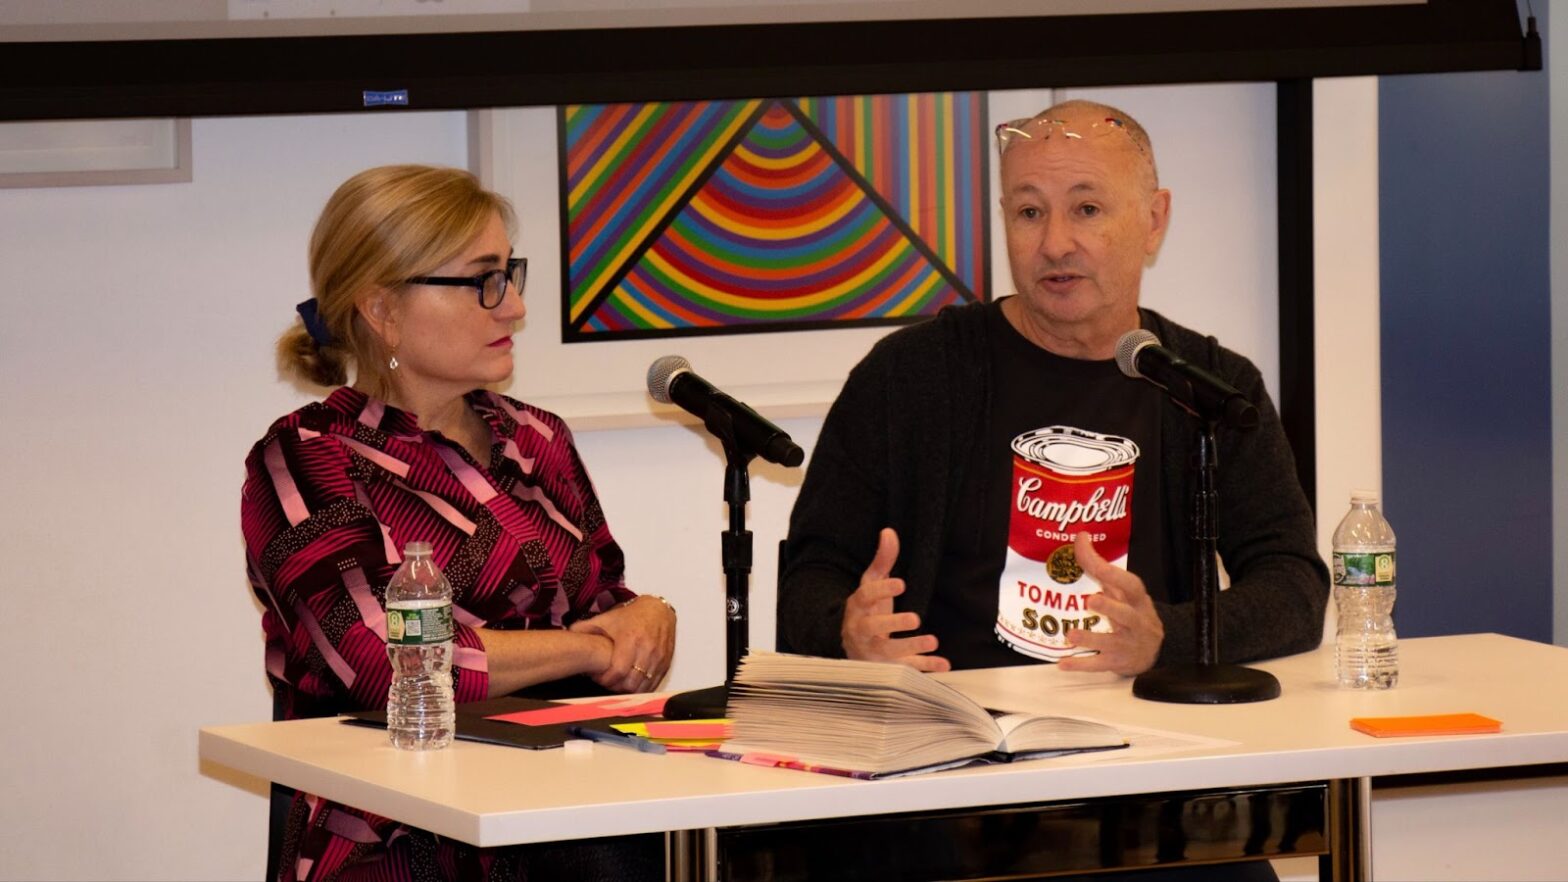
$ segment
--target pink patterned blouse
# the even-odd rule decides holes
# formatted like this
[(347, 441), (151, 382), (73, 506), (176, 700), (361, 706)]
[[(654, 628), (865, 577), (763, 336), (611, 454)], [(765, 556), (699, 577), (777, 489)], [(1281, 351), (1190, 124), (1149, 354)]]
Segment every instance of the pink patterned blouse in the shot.
[[(463, 703), (488, 697), (487, 663), (477, 628), (560, 628), (635, 596), (624, 586), (624, 563), (564, 422), (552, 414), (489, 391), (470, 392), (465, 400), (491, 427), (489, 462), (476, 463), (462, 447), (437, 432), (423, 432), (412, 415), (346, 387), (275, 422), (247, 457), (240, 515), (250, 580), (262, 605), (266, 671), (285, 720), (385, 706), (391, 673), (385, 650), (384, 590), (409, 541), (428, 541), (454, 590), (456, 700)], [(303, 796), (292, 814), (282, 876), (291, 879), (334, 879), (337, 868), (370, 856), (404, 830), (386, 820)]]

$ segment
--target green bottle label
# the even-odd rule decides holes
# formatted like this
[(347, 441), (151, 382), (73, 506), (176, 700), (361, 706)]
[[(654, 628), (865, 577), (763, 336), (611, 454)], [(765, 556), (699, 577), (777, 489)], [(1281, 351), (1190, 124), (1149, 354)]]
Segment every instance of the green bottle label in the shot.
[(1395, 585), (1395, 552), (1359, 553), (1333, 552), (1333, 584), (1337, 586), (1364, 587), (1389, 587)]
[(407, 609), (391, 608), (387, 610), (387, 642), (402, 645), (421, 645), (441, 643), (451, 640), (454, 633), (452, 607), (450, 603), (434, 607)]

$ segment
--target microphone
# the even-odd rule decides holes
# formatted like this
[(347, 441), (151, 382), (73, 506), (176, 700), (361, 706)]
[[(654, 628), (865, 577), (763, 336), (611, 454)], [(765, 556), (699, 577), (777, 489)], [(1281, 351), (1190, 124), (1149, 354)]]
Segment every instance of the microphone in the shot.
[(728, 415), (733, 427), (733, 441), (738, 445), (770, 462), (789, 467), (799, 466), (804, 461), (804, 452), (784, 431), (749, 407), (719, 390), (693, 372), (687, 359), (676, 354), (655, 359), (648, 370), (647, 383), (650, 396), (661, 403), (673, 403), (704, 420), (711, 430), (710, 414), (716, 409)]
[(1219, 421), (1236, 428), (1249, 429), (1258, 426), (1258, 410), (1239, 391), (1219, 377), (1187, 361), (1162, 345), (1156, 335), (1146, 330), (1138, 329), (1125, 333), (1117, 342), (1116, 361), (1121, 371), (1129, 377), (1144, 379), (1163, 389), (1179, 406), (1200, 418)]

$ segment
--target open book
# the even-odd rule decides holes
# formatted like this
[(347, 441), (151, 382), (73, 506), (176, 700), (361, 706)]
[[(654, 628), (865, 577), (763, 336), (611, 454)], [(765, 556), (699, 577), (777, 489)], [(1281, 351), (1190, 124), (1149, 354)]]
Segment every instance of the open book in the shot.
[(752, 651), (742, 660), (729, 693), (728, 713), (734, 724), (734, 736), (722, 749), (730, 755), (770, 756), (797, 761), (776, 763), (861, 777), (883, 777), (956, 767), (979, 762), (1000, 762), (1127, 746), (1127, 739), (1108, 725), (1066, 717), (1003, 713), (987, 710), (956, 690), (905, 665)]

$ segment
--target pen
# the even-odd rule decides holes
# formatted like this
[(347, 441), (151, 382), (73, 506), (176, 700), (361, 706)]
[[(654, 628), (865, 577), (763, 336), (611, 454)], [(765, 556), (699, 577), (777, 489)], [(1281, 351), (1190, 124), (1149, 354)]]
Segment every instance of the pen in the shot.
[(794, 758), (774, 757), (760, 762), (755, 760), (764, 755), (734, 753), (721, 750), (709, 750), (704, 753), (710, 757), (757, 765), (825, 774), (862, 780), (875, 780), (875, 775), (866, 772), (831, 768), (803, 763)]
[(667, 750), (665, 745), (637, 736), (592, 729), (569, 724), (566, 728), (568, 734), (596, 742), (631, 748), (642, 752), (654, 754), (666, 754)]

